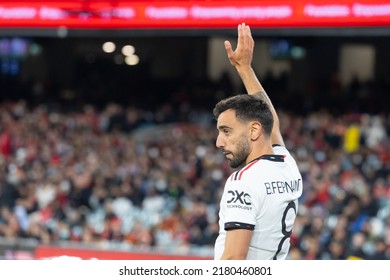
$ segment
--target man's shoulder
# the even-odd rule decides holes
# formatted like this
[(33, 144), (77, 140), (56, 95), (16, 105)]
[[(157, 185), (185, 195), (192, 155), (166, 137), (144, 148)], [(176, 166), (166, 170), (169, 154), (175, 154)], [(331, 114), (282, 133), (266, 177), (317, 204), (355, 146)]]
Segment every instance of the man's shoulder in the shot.
[(275, 154), (280, 154), (289, 153), (288, 149), (286, 147), (279, 144), (275, 144), (271, 146), (273, 147), (272, 148)]

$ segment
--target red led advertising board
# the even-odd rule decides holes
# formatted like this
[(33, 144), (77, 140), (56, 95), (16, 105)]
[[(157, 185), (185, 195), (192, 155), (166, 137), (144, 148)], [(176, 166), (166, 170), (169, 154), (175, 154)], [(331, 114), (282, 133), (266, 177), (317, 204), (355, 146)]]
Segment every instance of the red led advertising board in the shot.
[(255, 28), (344, 27), (390, 27), (390, 0), (295, 0), (221, 1), (216, 0), (202, 1), (178, 0), (174, 1), (118, 0), (91, 0), (75, 1), (68, 0), (58, 1), (52, 0), (38, 1), (0, 0), (0, 28), (54, 28), (62, 26), (69, 28), (91, 28), (112, 29), (119, 28), (138, 29), (181, 28), (230, 28), (241, 22), (245, 22)]

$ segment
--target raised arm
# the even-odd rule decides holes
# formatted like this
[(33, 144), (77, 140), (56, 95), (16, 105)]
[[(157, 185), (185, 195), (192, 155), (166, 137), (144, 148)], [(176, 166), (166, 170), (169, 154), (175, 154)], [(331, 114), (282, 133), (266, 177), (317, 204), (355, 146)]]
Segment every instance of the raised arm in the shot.
[(258, 79), (251, 65), (252, 64), (254, 45), (254, 41), (252, 37), (250, 27), (243, 23), (238, 26), (238, 42), (235, 50), (232, 49), (232, 45), (229, 41), (225, 41), (225, 47), (230, 63), (234, 66), (242, 81), (249, 95), (257, 95), (266, 101), (274, 117), (274, 123), (271, 136), (272, 144), (278, 144), (284, 146), (284, 142), (280, 130), (279, 118), (271, 101)]

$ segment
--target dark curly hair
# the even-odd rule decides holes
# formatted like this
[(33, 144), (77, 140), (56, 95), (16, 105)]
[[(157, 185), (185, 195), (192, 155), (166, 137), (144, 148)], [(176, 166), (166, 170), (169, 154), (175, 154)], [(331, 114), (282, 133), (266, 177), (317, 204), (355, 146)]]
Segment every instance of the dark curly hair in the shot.
[(262, 124), (264, 131), (266, 135), (270, 135), (272, 130), (274, 119), (269, 107), (265, 101), (258, 96), (245, 94), (241, 94), (239, 95), (233, 96), (222, 100), (217, 103), (213, 111), (215, 119), (218, 119), (219, 115), (225, 111), (229, 109), (234, 110), (238, 119), (244, 121), (248, 121), (257, 120)]

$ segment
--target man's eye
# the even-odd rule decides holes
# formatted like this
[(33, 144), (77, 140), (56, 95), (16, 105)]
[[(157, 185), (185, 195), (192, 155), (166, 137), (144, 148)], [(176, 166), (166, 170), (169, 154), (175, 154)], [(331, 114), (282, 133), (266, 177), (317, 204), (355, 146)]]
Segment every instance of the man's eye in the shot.
[(223, 130), (223, 132), (226, 136), (227, 135), (231, 132), (228, 130)]

